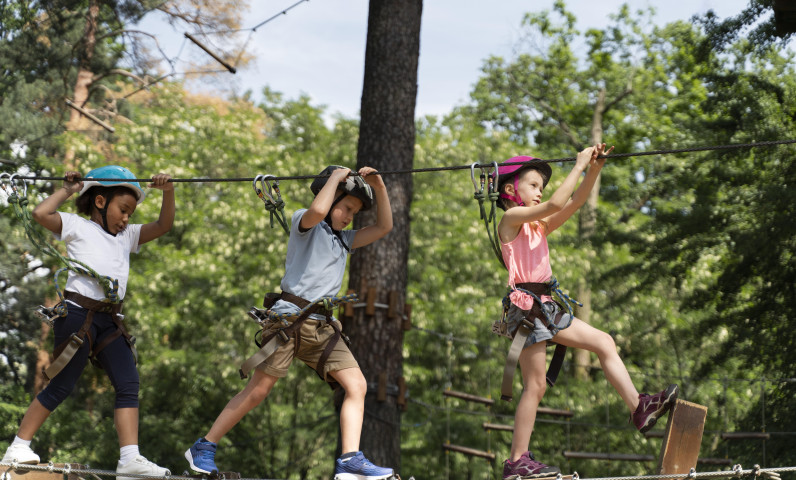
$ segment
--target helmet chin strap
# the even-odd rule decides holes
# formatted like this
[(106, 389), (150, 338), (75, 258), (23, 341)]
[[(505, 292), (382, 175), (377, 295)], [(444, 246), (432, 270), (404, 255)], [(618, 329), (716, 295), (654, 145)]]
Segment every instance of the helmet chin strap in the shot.
[(518, 206), (523, 206), (525, 205), (521, 197), (517, 194), (518, 188), (518, 183), (519, 175), (514, 175), (514, 195), (510, 195), (503, 193), (500, 194), (500, 198), (504, 198), (512, 201), (518, 204)]
[(344, 192), (334, 199), (324, 220), (330, 228), (335, 236), (339, 239), (342, 245), (347, 252), (350, 252), (350, 249), (343, 239), (340, 230), (335, 230), (332, 223), (331, 212), (334, 206), (348, 194)]
[(105, 203), (103, 208), (97, 208), (101, 216), (102, 221), (101, 225), (104, 231), (115, 238), (116, 234), (110, 232), (108, 228), (107, 217), (107, 210), (110, 202), (113, 197), (113, 193), (110, 193), (107, 199), (104, 194), (103, 197), (105, 199)]

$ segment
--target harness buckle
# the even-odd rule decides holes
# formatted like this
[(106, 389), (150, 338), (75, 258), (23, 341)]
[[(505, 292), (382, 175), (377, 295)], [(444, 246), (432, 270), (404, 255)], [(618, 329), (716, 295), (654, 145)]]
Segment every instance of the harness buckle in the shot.
[(256, 307), (251, 307), (247, 314), (256, 322), (262, 326), (268, 319), (267, 312)]
[(285, 333), (283, 329), (279, 329), (277, 332), (277, 334), (282, 341), (286, 343), (289, 341), (289, 336)]
[(70, 337), (70, 342), (77, 344), (78, 347), (82, 346), (83, 342), (85, 341), (76, 334), (78, 333), (72, 333)]
[(62, 315), (55, 312), (54, 309), (49, 308), (42, 305), (40, 305), (32, 312), (44, 322), (48, 324), (52, 328), (54, 325), (54, 320)]

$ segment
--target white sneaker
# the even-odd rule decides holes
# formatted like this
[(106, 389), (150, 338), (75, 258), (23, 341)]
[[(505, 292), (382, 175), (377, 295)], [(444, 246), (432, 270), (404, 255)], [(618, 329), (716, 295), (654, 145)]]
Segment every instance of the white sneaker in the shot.
[(40, 458), (29, 446), (20, 444), (10, 445), (6, 451), (2, 459), (2, 462), (7, 463), (11, 463), (15, 462), (23, 464), (36, 464), (40, 463)]
[(125, 464), (117, 463), (117, 467), (116, 471), (117, 475), (117, 480), (140, 480), (140, 477), (129, 477), (121, 476), (118, 474), (135, 474), (152, 476), (157, 477), (164, 477), (171, 474), (169, 470), (159, 466), (152, 462), (148, 461), (145, 457), (138, 455), (136, 458)]

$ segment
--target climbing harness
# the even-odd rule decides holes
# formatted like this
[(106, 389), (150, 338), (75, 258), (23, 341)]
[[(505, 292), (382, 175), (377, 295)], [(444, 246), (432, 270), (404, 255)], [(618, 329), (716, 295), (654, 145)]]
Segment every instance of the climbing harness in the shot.
[[(332, 316), (333, 309), (340, 304), (354, 302), (358, 300), (357, 294), (349, 294), (342, 297), (323, 297), (312, 302), (286, 292), (277, 293), (273, 292), (265, 295), (263, 306), (265, 310), (253, 307), (248, 311), (248, 315), (259, 324), (261, 328), (255, 335), (255, 344), (260, 348), (256, 353), (243, 362), (239, 370), (241, 379), (248, 378), (248, 372), (266, 360), (279, 348), (290, 341), (291, 337), (295, 338), (294, 353), (298, 352), (301, 340), (300, 329), (304, 321), (319, 321), (308, 317), (312, 314), (321, 314), (325, 316), (325, 322), (333, 328), (335, 332), (327, 343), (316, 365), (316, 373), (334, 389), (339, 386), (336, 381), (325, 379), (324, 370), (327, 359), (334, 349), (338, 341), (342, 338), (346, 344), (350, 344), (348, 337), (342, 333), (337, 321)], [(297, 313), (277, 313), (270, 309), (279, 299), (292, 303), (302, 309)]]
[[(475, 190), (474, 197), (478, 202), (481, 218), (484, 222), (492, 249), (501, 264), (506, 267), (502, 256), (500, 242), (497, 230), (497, 217), (496, 212), (499, 193), (495, 177), (498, 170), (497, 162), (493, 162), (491, 166), (478, 166), (477, 162), (470, 165), (471, 179)], [(475, 170), (476, 166), (480, 167), (481, 171), (480, 176), (480, 183), (476, 181)], [(491, 207), (487, 215), (485, 203), (488, 197)]]
[[(52, 379), (68, 364), (85, 341), (88, 340), (90, 352), (89, 360), (96, 366), (100, 366), (96, 359), (101, 351), (120, 336), (124, 337), (133, 354), (136, 364), (138, 357), (135, 347), (136, 338), (129, 334), (125, 328), (123, 322), (124, 316), (121, 312), (124, 302), (112, 303), (96, 300), (86, 297), (75, 292), (67, 291), (64, 299), (88, 310), (86, 318), (79, 330), (59, 345), (55, 347), (53, 356), (55, 357), (50, 366), (42, 371), (47, 379)], [(111, 315), (116, 328), (114, 332), (106, 336), (98, 343), (94, 344), (95, 340), (91, 336), (90, 330), (95, 312), (106, 313)]]
[[(289, 228), (285, 219), (284, 209), (285, 203), (282, 198), (279, 187), (279, 181), (272, 175), (257, 175), (254, 179), (252, 183), (253, 188), (258, 197), (263, 201), (265, 208), (270, 214), (271, 229), (274, 227), (274, 219), (275, 217), (286, 233), (289, 233)], [(258, 188), (258, 181), (260, 185)]]
[[(550, 281), (543, 283), (521, 283), (509, 290), (503, 300), (503, 313), (501, 319), (493, 324), (492, 332), (511, 338), (508, 332), (508, 325), (506, 319), (511, 303), (509, 296), (514, 289), (529, 295), (535, 300), (531, 309), (526, 313), (515, 333), (506, 359), (501, 387), (501, 400), (511, 401), (513, 394), (513, 379), (517, 364), (527, 338), (533, 331), (535, 318), (542, 319), (550, 329), (555, 328), (556, 323), (564, 313), (560, 312), (553, 318), (552, 313), (541, 301), (541, 296), (555, 296), (559, 301), (555, 302), (563, 309), (562, 302), (565, 306), (569, 315), (573, 316), (571, 303), (581, 306), (583, 305), (570, 297), (560, 289), (557, 279), (553, 277)], [(553, 356), (546, 375), (546, 380), (550, 387), (554, 385), (563, 363), (567, 347), (557, 343)]]

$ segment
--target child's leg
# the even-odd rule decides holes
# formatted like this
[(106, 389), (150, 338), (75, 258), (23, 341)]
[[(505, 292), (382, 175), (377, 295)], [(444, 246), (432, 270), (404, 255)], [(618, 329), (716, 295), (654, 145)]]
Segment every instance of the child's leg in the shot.
[(216, 419), (210, 430), (205, 437), (205, 439), (216, 444), (227, 433), (250, 411), (258, 405), (267, 397), (278, 378), (255, 369), (251, 379), (244, 389), (231, 399)]
[(358, 451), (362, 426), (363, 422), (365, 397), (367, 392), (367, 383), (364, 376), (359, 368), (348, 368), (340, 370), (328, 372), (341, 386), (344, 390), (345, 394), (340, 413), (340, 421), (342, 450), (343, 454)]
[(558, 332), (554, 338), (555, 342), (571, 347), (584, 349), (596, 353), (607, 379), (617, 391), (631, 412), (635, 411), (639, 402), (639, 395), (622, 360), (619, 356), (613, 338), (608, 334), (574, 317), (569, 327)]
[(43, 406), (37, 398), (34, 398), (24, 416), (22, 420), (18, 431), (17, 436), (25, 440), (31, 440), (35, 434), (52, 412)]
[(523, 390), (515, 412), (514, 430), (511, 448), (511, 461), (517, 461), (523, 453), (529, 449), (530, 438), (534, 427), (538, 406), (545, 393), (546, 387), (545, 369), (546, 359), (545, 342), (540, 342), (522, 350), (518, 360), (523, 381)]
[(116, 408), (114, 411), (114, 421), (118, 436), (120, 448), (130, 445), (138, 445), (139, 408)]

